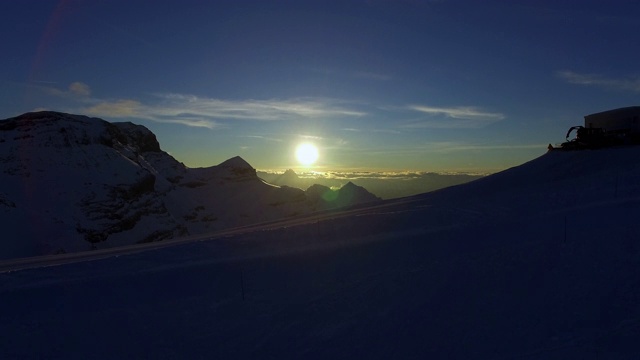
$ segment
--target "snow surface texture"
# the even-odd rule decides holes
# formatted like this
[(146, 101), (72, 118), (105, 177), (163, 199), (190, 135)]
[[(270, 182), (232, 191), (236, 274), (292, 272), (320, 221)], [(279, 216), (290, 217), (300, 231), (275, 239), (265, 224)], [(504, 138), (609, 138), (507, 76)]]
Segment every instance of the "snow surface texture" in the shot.
[(392, 359), (640, 359), (640, 201), (640, 148), (620, 148), (594, 151), (552, 152), (526, 164), (470, 183), (415, 197), (388, 201), (347, 211), (325, 213), (196, 239), (192, 242), (141, 251), (123, 250), (119, 256), (54, 266), (56, 260), (45, 260), (29, 269), (0, 273), (0, 358), (123, 358), (312, 359), (343, 358)]
[[(336, 192), (326, 188), (318, 195), (308, 196), (303, 190), (269, 185), (258, 178), (255, 169), (238, 156), (217, 166), (189, 169), (161, 149), (154, 134), (145, 127), (129, 123), (109, 123), (100, 119), (54, 112), (38, 112), (0, 121), (0, 225), (4, 230), (0, 243), (0, 259), (75, 252), (157, 241), (229, 228), (366, 202), (380, 200), (362, 188), (349, 184)], [(327, 199), (323, 194), (336, 195)]]

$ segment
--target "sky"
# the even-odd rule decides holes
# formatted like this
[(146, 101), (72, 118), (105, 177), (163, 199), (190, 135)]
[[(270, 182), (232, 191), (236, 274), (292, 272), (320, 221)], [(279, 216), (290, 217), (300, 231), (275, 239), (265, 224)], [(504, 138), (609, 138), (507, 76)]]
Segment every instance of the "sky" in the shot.
[(583, 124), (585, 115), (619, 107), (640, 105), (640, 42), (637, 20), (640, 16), (640, 3), (633, 1), (490, 1), (406, 0), (335, 1), (55, 0), (7, 0), (0, 2), (0, 119), (9, 118), (29, 111), (52, 110), (144, 125), (156, 134), (163, 149), (190, 167), (212, 166), (239, 154), (256, 169), (304, 169), (294, 156), (296, 146), (306, 141), (318, 147), (319, 159), (305, 170), (494, 172), (529, 161), (545, 153), (547, 145), (562, 143), (569, 127)]

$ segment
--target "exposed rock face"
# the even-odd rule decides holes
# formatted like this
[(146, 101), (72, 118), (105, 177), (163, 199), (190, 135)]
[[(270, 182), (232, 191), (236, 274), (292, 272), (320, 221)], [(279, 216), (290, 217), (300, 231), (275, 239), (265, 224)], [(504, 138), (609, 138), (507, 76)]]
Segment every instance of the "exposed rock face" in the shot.
[(161, 152), (160, 146), (155, 135), (144, 126), (134, 124), (130, 122), (120, 122), (112, 124), (119, 129), (121, 135), (118, 140), (124, 145), (128, 145), (139, 152)]
[(150, 171), (151, 165), (143, 158), (150, 151), (164, 156), (165, 167), (181, 167), (165, 153), (161, 152), (154, 135), (145, 127), (128, 123), (114, 124), (95, 118), (52, 112), (30, 113), (0, 122), (0, 183), (5, 192), (4, 198), (15, 206), (10, 209), (3, 207), (0, 223), (13, 236), (1, 245), (0, 257), (23, 256), (76, 251), (135, 243), (145, 240), (150, 233), (161, 232), (158, 240), (186, 234), (185, 226), (174, 220), (156, 189), (165, 181), (160, 173)]
[(54, 112), (35, 112), (0, 121), (0, 224), (5, 230), (0, 246), (0, 259), (77, 251), (154, 241), (308, 213), (312, 211), (371, 200), (352, 184), (337, 192), (337, 201), (328, 202), (300, 189), (270, 185), (258, 178), (255, 169), (239, 156), (215, 166), (204, 168), (188, 168), (161, 149), (155, 135), (145, 127), (127, 122), (109, 123), (100, 119)]

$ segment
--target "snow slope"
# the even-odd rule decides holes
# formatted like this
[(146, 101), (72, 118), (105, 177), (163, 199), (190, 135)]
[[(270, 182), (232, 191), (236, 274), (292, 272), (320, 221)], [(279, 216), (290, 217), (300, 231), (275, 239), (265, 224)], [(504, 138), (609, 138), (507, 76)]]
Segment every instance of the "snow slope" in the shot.
[(0, 358), (241, 358), (315, 359), (338, 358), (564, 359), (637, 359), (640, 355), (640, 224), (637, 220), (640, 214), (640, 147), (594, 151), (549, 153), (531, 162), (472, 183), (427, 194), (338, 212), (327, 212), (303, 218), (205, 236), (192, 242), (143, 251), (123, 249), (119, 256), (67, 264), (0, 273)]
[[(357, 188), (358, 196), (347, 197), (341, 196), (335, 201), (307, 197), (303, 190), (270, 185), (258, 178), (255, 170), (243, 159), (235, 157), (213, 167), (190, 169), (162, 150), (154, 134), (145, 127), (129, 123), (110, 123), (97, 118), (46, 111), (25, 114), (17, 117), (0, 121), (0, 225), (4, 230), (0, 245), (0, 259), (67, 253), (158, 241), (300, 215), (331, 208), (379, 200), (362, 188)], [(336, 191), (341, 194), (353, 193), (353, 185)]]

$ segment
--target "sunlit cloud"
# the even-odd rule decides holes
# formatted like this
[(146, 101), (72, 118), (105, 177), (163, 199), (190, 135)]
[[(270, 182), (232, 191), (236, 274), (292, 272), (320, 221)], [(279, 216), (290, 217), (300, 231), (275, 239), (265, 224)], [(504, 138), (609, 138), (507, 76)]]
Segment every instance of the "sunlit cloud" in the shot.
[[(401, 126), (405, 128), (480, 128), (490, 124), (504, 119), (505, 117), (502, 113), (488, 112), (476, 107), (449, 107), (449, 108), (418, 105), (411, 105), (406, 108), (425, 114), (432, 116), (430, 118), (422, 119), (420, 121)], [(444, 116), (444, 118), (437, 118), (437, 116)]]
[(640, 78), (637, 77), (625, 79), (620, 79), (610, 78), (596, 74), (582, 74), (571, 71), (557, 71), (557, 76), (563, 79), (567, 82), (573, 84), (600, 87), (623, 91), (640, 92)]
[(222, 126), (214, 121), (209, 120), (205, 119), (190, 119), (184, 118), (180, 119), (180, 118), (175, 119), (165, 120), (150, 118), (150, 120), (167, 123), (173, 123), (180, 124), (192, 127), (200, 127), (212, 129), (222, 127)]
[(49, 86), (56, 83), (48, 82), (40, 81), (36, 83), (43, 84), (48, 84), (46, 85), (37, 85), (36, 87), (40, 88), (50, 95), (58, 97), (67, 98), (86, 98), (91, 95), (91, 91), (90, 87), (86, 84), (82, 82), (74, 82), (70, 84), (66, 89), (62, 90), (55, 87)]
[(129, 117), (141, 117), (142, 105), (138, 101), (130, 100), (117, 100), (112, 102), (107, 101), (98, 103), (95, 105), (85, 108), (84, 111), (87, 115), (98, 116), (106, 116), (118, 118)]
[[(342, 180), (350, 181), (353, 180), (369, 180), (373, 179), (378, 180), (432, 180), (436, 177), (441, 176), (474, 176), (481, 177), (489, 174), (485, 172), (481, 173), (465, 171), (449, 171), (445, 172), (423, 171), (337, 171), (332, 170), (328, 171), (296, 171), (296, 175), (301, 179), (319, 179)], [(261, 173), (275, 175), (280, 175), (284, 172), (273, 170), (257, 170)]]
[(87, 96), (87, 97), (91, 95), (91, 91), (89, 86), (87, 84), (80, 82), (74, 82), (69, 85), (69, 92), (75, 95), (80, 96)]
[(324, 139), (323, 137), (311, 135), (301, 135), (303, 134), (297, 136), (300, 138), (310, 140), (314, 140), (319, 141)]
[(332, 171), (326, 173), (329, 178), (350, 180), (365, 179), (394, 180), (402, 180), (433, 179), (434, 177), (446, 175), (447, 176), (454, 176), (459, 175), (464, 176), (473, 175), (477, 176), (486, 175), (485, 173), (481, 174), (469, 172), (437, 172), (429, 171), (431, 172), (423, 171), (354, 171), (350, 172), (346, 171)]

